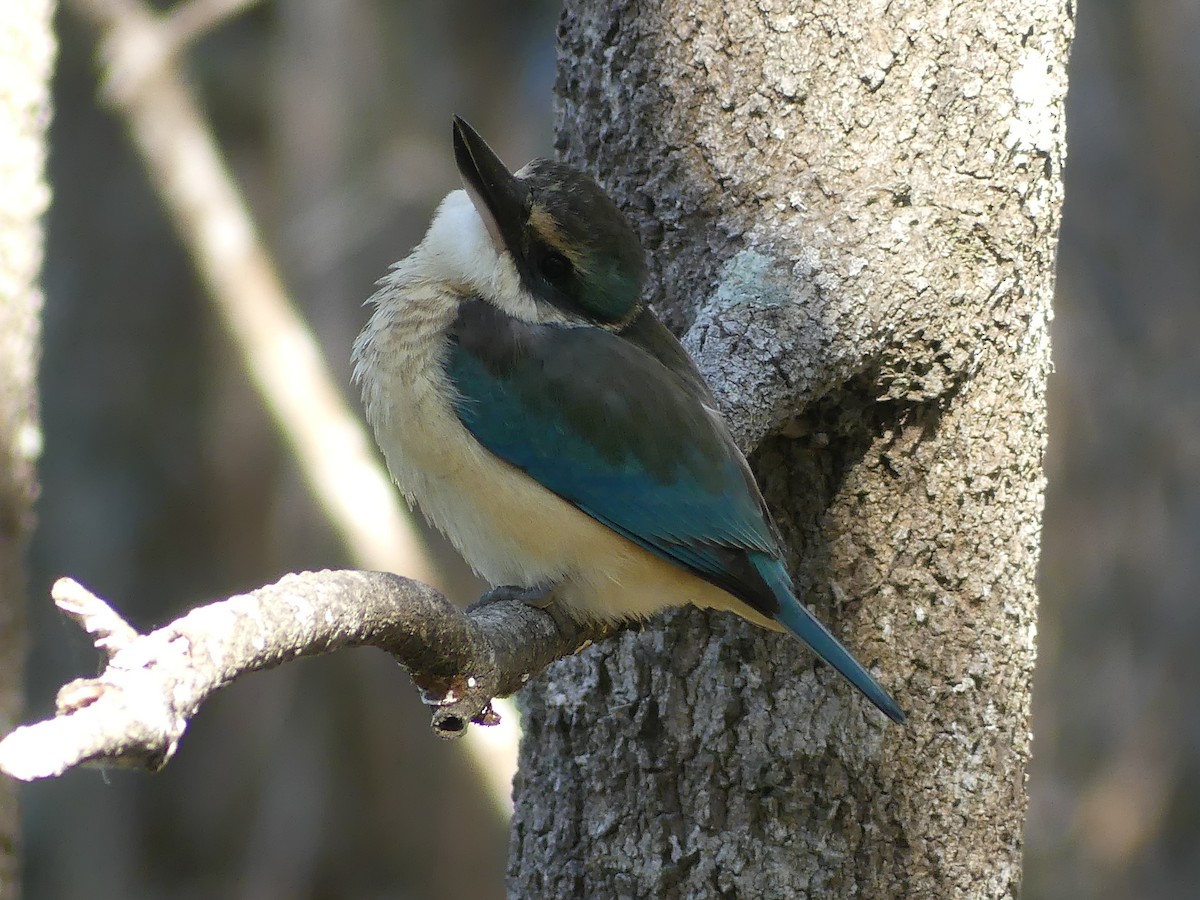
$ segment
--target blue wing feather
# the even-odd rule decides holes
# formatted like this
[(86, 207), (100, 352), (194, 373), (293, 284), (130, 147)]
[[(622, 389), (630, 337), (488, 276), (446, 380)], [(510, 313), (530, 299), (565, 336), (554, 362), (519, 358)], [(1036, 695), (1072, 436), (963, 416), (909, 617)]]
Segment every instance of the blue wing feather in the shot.
[(508, 320), (502, 331), (490, 320), (485, 340), (473, 340), (462, 321), (448, 355), (447, 372), (457, 392), (456, 412), (467, 429), (489, 450), (617, 532), (657, 555), (700, 574), (771, 616), (776, 600), (752, 568), (733, 558), (751, 550), (778, 557), (779, 549), (760, 497), (740, 455), (718, 419), (657, 360), (600, 328), (551, 329)]
[(777, 554), (771, 530), (746, 489), (737, 459), (721, 460), (716, 472), (706, 471), (702, 480), (695, 472), (703, 463), (686, 441), (678, 442), (678, 454), (669, 467), (650, 472), (640, 459), (633, 442), (613, 453), (598, 449), (587, 432), (598, 427), (619, 435), (631, 428), (652, 428), (656, 423), (635, 417), (636, 408), (623, 417), (568, 420), (559, 409), (531, 400), (532, 384), (521, 384), (523, 372), (516, 370), (501, 378), (489, 372), (480, 360), (455, 344), (447, 367), (459, 396), (456, 410), (465, 427), (489, 450), (627, 538), (679, 564), (713, 575), (720, 574), (720, 560), (704, 544)]

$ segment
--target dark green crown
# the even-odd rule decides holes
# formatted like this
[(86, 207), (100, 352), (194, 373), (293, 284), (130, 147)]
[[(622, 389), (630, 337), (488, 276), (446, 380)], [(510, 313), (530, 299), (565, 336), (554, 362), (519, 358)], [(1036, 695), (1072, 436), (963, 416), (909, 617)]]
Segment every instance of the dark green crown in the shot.
[(531, 197), (529, 220), (531, 261), (538, 277), (532, 278), (534, 292), (558, 306), (573, 307), (586, 316), (608, 323), (623, 320), (638, 308), (645, 275), (644, 255), (639, 240), (627, 218), (592, 178), (563, 163), (538, 158), (521, 170), (517, 177), (528, 187)]
[(641, 245), (629, 221), (593, 179), (568, 165), (545, 159), (535, 159), (514, 176), (466, 121), (454, 119), (455, 158), (470, 195), (494, 239), (510, 252), (531, 295), (570, 313), (605, 325), (628, 322), (639, 310), (645, 267)]

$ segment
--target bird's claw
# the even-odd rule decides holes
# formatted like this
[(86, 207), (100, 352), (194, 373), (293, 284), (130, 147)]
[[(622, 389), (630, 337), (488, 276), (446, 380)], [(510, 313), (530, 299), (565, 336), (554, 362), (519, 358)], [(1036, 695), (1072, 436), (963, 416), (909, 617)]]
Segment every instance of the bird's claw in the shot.
[(540, 585), (531, 587), (503, 585), (492, 588), (470, 607), (467, 611), (501, 601), (518, 602), (547, 613), (554, 621), (560, 632), (565, 635), (572, 634), (580, 625), (555, 596), (553, 586)]
[(470, 608), (474, 608), (497, 602), (520, 602), (539, 609), (545, 609), (554, 603), (553, 588), (548, 586), (525, 587), (513, 585), (503, 585), (492, 588), (484, 594)]

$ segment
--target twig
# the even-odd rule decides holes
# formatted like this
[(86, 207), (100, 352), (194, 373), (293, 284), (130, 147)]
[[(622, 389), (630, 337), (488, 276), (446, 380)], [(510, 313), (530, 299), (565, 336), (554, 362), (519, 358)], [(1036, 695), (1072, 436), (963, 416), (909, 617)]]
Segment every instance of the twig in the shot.
[(58, 693), (56, 717), (15, 729), (0, 742), (0, 770), (22, 780), (53, 777), (86, 762), (159, 769), (172, 757), (191, 718), (209, 696), (241, 675), (272, 667), (299, 656), (312, 656), (345, 647), (374, 646), (389, 652), (404, 666), (431, 707), (433, 732), (450, 739), (463, 735), (471, 722), (488, 725), (498, 722), (492, 699), (511, 693), (555, 660), (616, 632), (613, 626), (578, 624), (519, 602), (496, 601), (460, 613), (441, 593), (417, 581), (379, 572), (326, 571), (286, 576), (277, 583), (200, 607), (148, 635), (138, 635), (108, 604), (74, 581), (61, 578), (51, 590), (57, 604), (95, 637), (95, 645), (107, 655), (107, 666), (100, 676), (72, 681)]

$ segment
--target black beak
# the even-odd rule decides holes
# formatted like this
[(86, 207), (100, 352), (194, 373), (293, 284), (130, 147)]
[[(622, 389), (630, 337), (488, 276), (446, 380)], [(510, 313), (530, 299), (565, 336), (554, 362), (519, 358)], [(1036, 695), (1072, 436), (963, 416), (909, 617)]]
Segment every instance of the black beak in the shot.
[(508, 250), (517, 260), (522, 257), (523, 239), (529, 205), (529, 192), (522, 182), (515, 178), (499, 158), (473, 128), (460, 117), (455, 116), (453, 122), (453, 140), (456, 163), (468, 194), (485, 224), (498, 251)]

